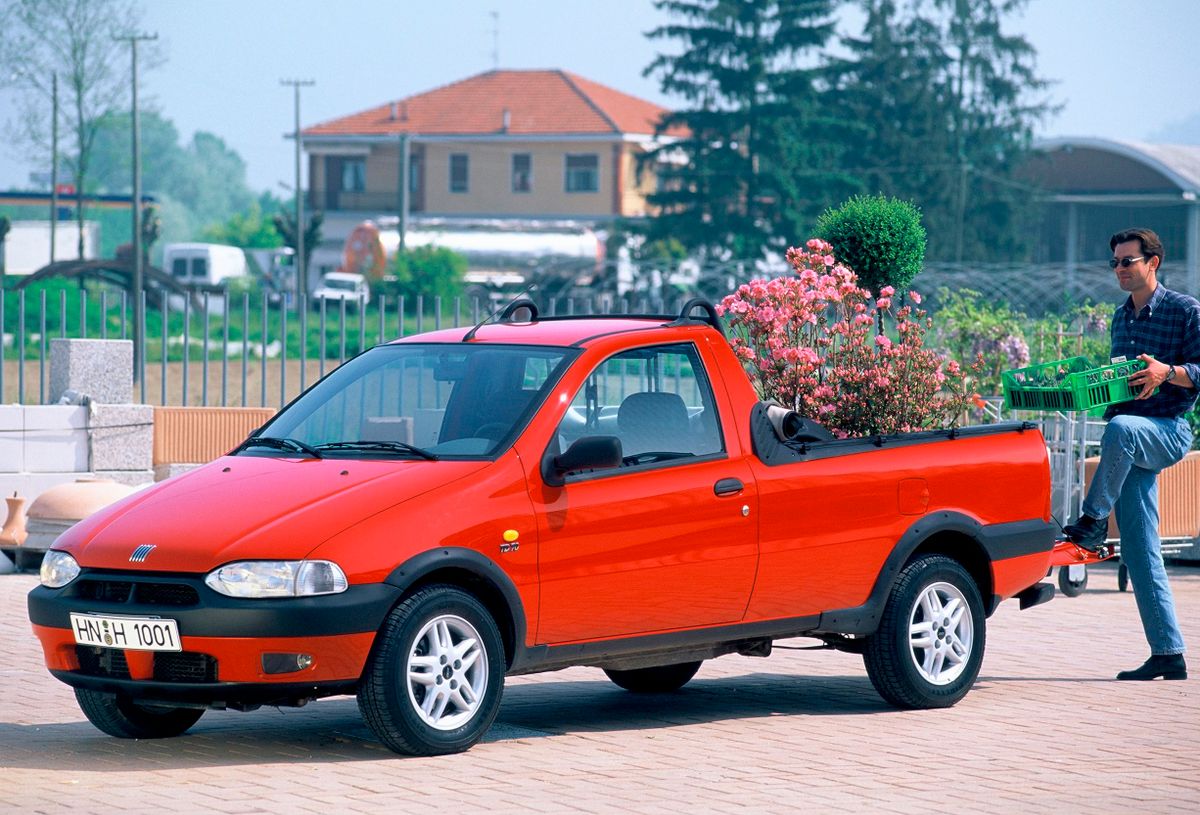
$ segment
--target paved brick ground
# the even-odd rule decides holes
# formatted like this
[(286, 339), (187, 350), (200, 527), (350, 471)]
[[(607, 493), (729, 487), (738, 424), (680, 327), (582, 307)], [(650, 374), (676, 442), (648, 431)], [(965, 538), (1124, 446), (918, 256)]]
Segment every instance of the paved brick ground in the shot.
[[(1093, 569), (1088, 593), (1021, 612), (1010, 602), (989, 621), (987, 654), (978, 686), (956, 708), (905, 713), (891, 709), (875, 695), (858, 657), (832, 652), (781, 651), (766, 660), (730, 656), (706, 663), (697, 678), (678, 694), (655, 698), (634, 697), (607, 682), (598, 670), (578, 669), (510, 680), (497, 724), (484, 742), (466, 754), (434, 759), (401, 759), (379, 745), (361, 721), (352, 698), (322, 700), (302, 709), (207, 713), (186, 737), (163, 741), (123, 741), (104, 736), (83, 719), (68, 688), (49, 677), (26, 622), (24, 595), (35, 583), (32, 575), (0, 576), (0, 812), (246, 813), (441, 812), (537, 813), (872, 812), (1200, 813), (1200, 655), (1193, 658), (1195, 677), (1187, 682), (1116, 683), (1114, 672), (1139, 664), (1146, 652), (1131, 594), (1118, 593), (1113, 568)], [(1200, 568), (1180, 566), (1171, 570), (1186, 637), (1200, 644)]]

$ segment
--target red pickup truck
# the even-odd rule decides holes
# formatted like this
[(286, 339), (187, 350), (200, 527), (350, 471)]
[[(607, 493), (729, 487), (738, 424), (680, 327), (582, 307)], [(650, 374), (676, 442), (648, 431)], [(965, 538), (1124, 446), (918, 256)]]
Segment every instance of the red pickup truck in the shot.
[(51, 674), (74, 687), (82, 711), (102, 731), (122, 738), (182, 735), (208, 709), (302, 704), (325, 695), (356, 694), (365, 721), (397, 753), (430, 755), (466, 750), (483, 736), (497, 714), (505, 676), (583, 665), (601, 667), (617, 685), (635, 692), (672, 692), (687, 683), (704, 660), (731, 653), (767, 657), (776, 639), (804, 636), (863, 655), (870, 680), (886, 700), (905, 708), (949, 707), (968, 692), (981, 669), (987, 617), (1008, 597), (1033, 606), (1054, 594), (1043, 579), (1056, 558), (1047, 451), (1038, 429), (1022, 422), (839, 441), (812, 423), (761, 404), (732, 351), (711, 304), (693, 301), (677, 316), (539, 317), (529, 301), (518, 301), (495, 321), (409, 337), (365, 351), (313, 386), (227, 456), (127, 498), (69, 529), (49, 551), (27, 607)]

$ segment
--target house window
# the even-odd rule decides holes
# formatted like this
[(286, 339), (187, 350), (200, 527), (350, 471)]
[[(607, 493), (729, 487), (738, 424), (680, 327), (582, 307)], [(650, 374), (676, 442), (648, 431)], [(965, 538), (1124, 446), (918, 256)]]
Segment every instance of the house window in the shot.
[(365, 191), (366, 181), (366, 166), (365, 158), (347, 158), (342, 161), (341, 184), (341, 192), (360, 192)]
[(567, 193), (580, 192), (599, 192), (599, 165), (598, 154), (567, 154), (565, 166), (565, 189)]
[(418, 155), (410, 155), (408, 180), (409, 186), (409, 192), (414, 194), (419, 192), (421, 188), (421, 182), (422, 162)]
[(449, 189), (450, 193), (466, 193), (469, 189), (469, 155), (462, 153), (455, 153), (450, 155), (450, 166)]
[(527, 193), (532, 191), (532, 165), (531, 154), (527, 153), (512, 154), (512, 192), (517, 193)]

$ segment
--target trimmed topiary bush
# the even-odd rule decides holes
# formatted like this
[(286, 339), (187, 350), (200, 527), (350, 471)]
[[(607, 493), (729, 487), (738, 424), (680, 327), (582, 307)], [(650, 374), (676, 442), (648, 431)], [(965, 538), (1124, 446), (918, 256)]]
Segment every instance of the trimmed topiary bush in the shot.
[(838, 207), (827, 210), (818, 219), (817, 236), (831, 244), (834, 256), (857, 274), (859, 284), (877, 296), (885, 286), (891, 286), (898, 291), (905, 291), (922, 268), (926, 246), (926, 233), (921, 223), (921, 212), (911, 203), (881, 196), (855, 196)]

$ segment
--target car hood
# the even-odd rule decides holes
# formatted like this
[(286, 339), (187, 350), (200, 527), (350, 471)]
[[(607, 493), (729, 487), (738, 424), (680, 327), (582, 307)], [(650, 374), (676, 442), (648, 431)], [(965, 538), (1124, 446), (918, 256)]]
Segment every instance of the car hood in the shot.
[[(53, 546), (70, 552), (83, 567), (110, 569), (201, 573), (237, 559), (302, 559), (327, 539), (382, 511), (490, 466), (490, 461), (298, 459), (256, 456), (237, 456), (224, 458), (135, 494), (97, 512), (66, 531)], [(147, 544), (155, 546), (144, 561), (131, 563), (133, 549)]]

